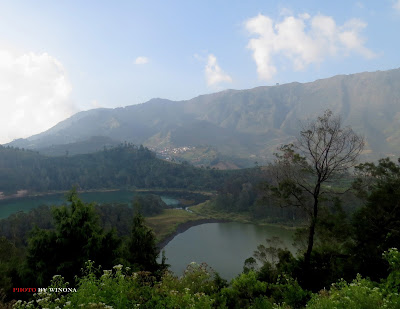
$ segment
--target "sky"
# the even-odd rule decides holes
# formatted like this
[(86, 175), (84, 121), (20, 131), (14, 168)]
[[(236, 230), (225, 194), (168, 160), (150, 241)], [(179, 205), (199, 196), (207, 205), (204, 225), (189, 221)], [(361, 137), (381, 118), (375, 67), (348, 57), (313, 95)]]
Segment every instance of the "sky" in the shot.
[(230, 89), (245, 89), (294, 82), (308, 82), (341, 74), (400, 68), (400, 0), (336, 1), (210, 0), (108, 1), (76, 1), (72, 0), (42, 1), (0, 1), (0, 144), (44, 131), (77, 112), (101, 107), (112, 108), (147, 102), (152, 98), (163, 98), (173, 100), (186, 100), (204, 94)]

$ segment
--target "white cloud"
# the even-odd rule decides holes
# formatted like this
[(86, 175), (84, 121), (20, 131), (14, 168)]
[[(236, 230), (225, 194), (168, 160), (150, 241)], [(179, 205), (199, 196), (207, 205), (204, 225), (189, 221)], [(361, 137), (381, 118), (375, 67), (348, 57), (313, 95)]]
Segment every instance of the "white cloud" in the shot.
[(281, 21), (274, 21), (269, 17), (261, 14), (246, 21), (245, 26), (248, 32), (255, 37), (250, 39), (247, 47), (253, 51), (253, 58), (257, 66), (257, 71), (260, 79), (266, 80), (270, 80), (277, 71), (276, 62), (276, 55), (288, 60), (292, 63), (295, 70), (303, 70), (310, 64), (323, 62), (327, 57), (338, 56), (346, 56), (352, 53), (358, 54), (368, 59), (375, 57), (374, 53), (364, 46), (365, 40), (360, 34), (362, 30), (366, 27), (367, 24), (357, 19), (352, 19), (348, 21), (342, 26), (338, 26), (332, 17), (321, 15), (317, 15), (313, 17), (306, 13), (296, 16), (287, 16)]
[(3, 49), (0, 54), (0, 143), (5, 143), (17, 138), (26, 137), (36, 134), (48, 129), (68, 117), (77, 111), (69, 98), (72, 88), (61, 63), (56, 59), (46, 53), (39, 54), (31, 53), (19, 55)]
[(212, 54), (209, 54), (208, 57), (207, 63), (205, 68), (205, 72), (207, 83), (210, 86), (215, 86), (223, 82), (232, 82), (232, 78), (229, 75), (222, 71), (217, 62), (217, 58)]
[(149, 62), (149, 59), (147, 57), (141, 56), (139, 57), (137, 57), (134, 63), (137, 64), (145, 64)]
[(400, 11), (400, 0), (398, 0), (394, 2), (392, 7), (397, 10)]

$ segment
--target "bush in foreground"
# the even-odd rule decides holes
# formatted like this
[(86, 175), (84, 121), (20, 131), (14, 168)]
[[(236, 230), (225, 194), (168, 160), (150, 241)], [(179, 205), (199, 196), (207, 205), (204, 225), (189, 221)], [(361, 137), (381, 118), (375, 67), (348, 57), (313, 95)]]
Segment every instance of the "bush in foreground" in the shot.
[[(128, 268), (121, 265), (114, 266), (113, 270), (104, 270), (100, 277), (100, 268), (95, 268), (93, 262), (87, 262), (83, 276), (77, 279), (78, 285), (76, 291), (66, 294), (46, 291), (34, 295), (34, 299), (28, 302), (19, 301), (14, 305), (14, 309), (43, 308), (53, 309), (60, 308), (188, 308), (238, 308), (293, 309), (297, 308), (326, 309), (395, 309), (400, 308), (400, 298), (399, 294), (400, 280), (400, 252), (394, 248), (384, 252), (384, 258), (388, 261), (391, 272), (387, 279), (379, 283), (363, 278), (359, 275), (350, 284), (342, 280), (331, 286), (330, 290), (323, 290), (311, 296), (311, 300), (307, 301), (312, 293), (302, 289), (296, 280), (282, 274), (275, 283), (268, 283), (259, 280), (256, 273), (252, 270), (242, 274), (233, 280), (229, 286), (206, 265), (193, 263), (188, 266), (183, 276), (179, 278), (166, 271), (159, 281), (150, 273), (145, 271), (133, 272)], [(60, 276), (54, 276), (50, 287), (67, 288), (69, 284)]]

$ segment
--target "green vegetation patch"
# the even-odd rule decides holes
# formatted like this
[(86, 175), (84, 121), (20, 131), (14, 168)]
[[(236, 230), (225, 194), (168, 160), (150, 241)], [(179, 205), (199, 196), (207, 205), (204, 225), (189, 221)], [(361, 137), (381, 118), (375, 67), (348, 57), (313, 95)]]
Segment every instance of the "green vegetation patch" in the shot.
[(167, 237), (173, 234), (177, 229), (179, 225), (187, 222), (197, 220), (205, 218), (195, 214), (182, 209), (165, 209), (161, 214), (151, 217), (146, 218), (146, 225), (153, 229), (154, 232), (158, 241), (162, 241)]
[(217, 209), (214, 205), (213, 201), (206, 201), (206, 202), (190, 207), (190, 210), (194, 213), (200, 216), (211, 219), (242, 222), (243, 223), (254, 223), (254, 220), (250, 214), (246, 212), (242, 213), (228, 212)]

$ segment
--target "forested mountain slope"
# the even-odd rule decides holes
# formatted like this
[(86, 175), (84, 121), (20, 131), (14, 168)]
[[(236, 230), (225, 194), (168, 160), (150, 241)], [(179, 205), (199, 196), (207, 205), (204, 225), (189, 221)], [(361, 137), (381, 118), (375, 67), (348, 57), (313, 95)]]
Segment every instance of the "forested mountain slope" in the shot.
[(9, 145), (34, 149), (48, 148), (53, 145), (74, 143), (87, 140), (94, 136), (104, 136), (117, 141), (126, 141), (147, 146), (159, 151), (175, 148), (210, 146), (223, 156), (266, 162), (279, 144), (289, 142), (299, 132), (299, 120), (315, 116), (327, 108), (341, 115), (345, 124), (351, 125), (356, 132), (365, 135), (367, 143), (364, 155), (369, 160), (395, 154), (400, 151), (400, 68), (395, 70), (337, 76), (308, 83), (294, 83), (243, 90), (228, 90), (212, 94), (199, 96), (190, 100), (177, 102), (161, 99), (153, 99), (146, 103), (113, 109), (97, 109), (81, 112), (58, 124), (47, 131), (31, 137), (14, 141)]

